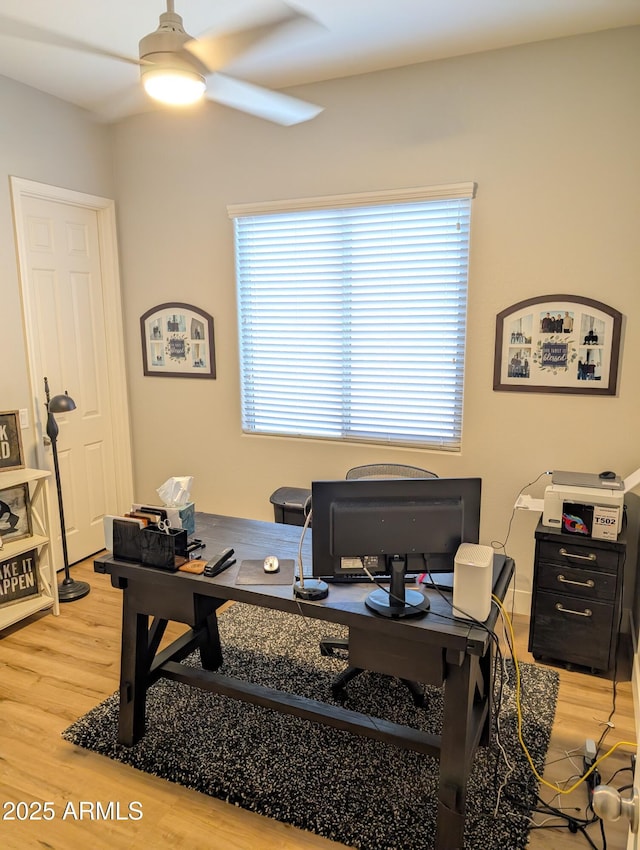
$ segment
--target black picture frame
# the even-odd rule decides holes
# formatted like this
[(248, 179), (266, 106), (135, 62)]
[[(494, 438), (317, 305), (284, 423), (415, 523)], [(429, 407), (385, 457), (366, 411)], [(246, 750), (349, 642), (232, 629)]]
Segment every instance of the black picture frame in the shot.
[(0, 471), (15, 469), (21, 469), (25, 467), (19, 414), (18, 410), (0, 412)]
[(6, 604), (14, 603), (31, 596), (36, 596), (40, 593), (38, 569), (38, 561), (39, 555), (37, 549), (33, 549), (5, 560), (0, 550), (0, 574), (7, 576), (0, 587), (0, 607)]
[(0, 536), (4, 543), (15, 541), (32, 536), (32, 528), (29, 483), (21, 483), (0, 489)]
[(574, 295), (561, 294), (540, 296), (516, 303), (497, 314), (496, 325), (493, 390), (506, 391), (612, 396), (616, 394), (619, 368), (622, 315), (618, 310), (599, 301)]
[(168, 302), (149, 309), (140, 317), (144, 376), (216, 379), (214, 328), (213, 317), (205, 311), (189, 304), (178, 302)]

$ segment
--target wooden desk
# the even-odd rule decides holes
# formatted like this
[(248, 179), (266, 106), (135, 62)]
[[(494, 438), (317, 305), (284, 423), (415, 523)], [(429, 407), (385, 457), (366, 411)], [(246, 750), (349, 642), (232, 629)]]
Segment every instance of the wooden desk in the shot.
[[(431, 609), (423, 618), (391, 620), (371, 612), (364, 604), (370, 584), (331, 584), (328, 598), (317, 603), (294, 599), (291, 585), (239, 585), (235, 582), (242, 560), (263, 559), (267, 554), (296, 559), (301, 529), (293, 526), (196, 513), (196, 533), (205, 543), (209, 557), (225, 546), (235, 547), (237, 563), (214, 579), (182, 572), (170, 573), (115, 559), (109, 554), (94, 561), (95, 572), (110, 574), (112, 585), (123, 591), (123, 614), (118, 742), (131, 746), (144, 735), (146, 690), (160, 676), (431, 755), (440, 759), (436, 848), (443, 850), (462, 849), (467, 780), (475, 748), (490, 741), (493, 643), (485, 629), (462, 620), (452, 621), (450, 605), (437, 593), (429, 590)], [(348, 626), (350, 661), (355, 666), (445, 688), (442, 734), (434, 735), (330, 704), (279, 691), (215, 673), (223, 661), (216, 612), (228, 599)], [(513, 571), (512, 560), (494, 556), (494, 593), (503, 600)], [(157, 652), (168, 621), (183, 622), (192, 628), (163, 651)], [(179, 663), (195, 649), (199, 649), (203, 670)], [(311, 565), (310, 533), (304, 547), (305, 574)], [(493, 629), (497, 616), (495, 605), (486, 624)]]

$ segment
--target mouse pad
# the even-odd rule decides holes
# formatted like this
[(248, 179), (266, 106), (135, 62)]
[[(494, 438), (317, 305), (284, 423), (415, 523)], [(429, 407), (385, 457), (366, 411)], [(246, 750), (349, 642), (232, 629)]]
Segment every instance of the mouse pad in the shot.
[(236, 584), (253, 585), (262, 585), (273, 584), (282, 585), (293, 584), (294, 578), (294, 559), (286, 559), (278, 561), (280, 565), (278, 573), (266, 573), (264, 570), (264, 559), (259, 560), (242, 560), (236, 581)]

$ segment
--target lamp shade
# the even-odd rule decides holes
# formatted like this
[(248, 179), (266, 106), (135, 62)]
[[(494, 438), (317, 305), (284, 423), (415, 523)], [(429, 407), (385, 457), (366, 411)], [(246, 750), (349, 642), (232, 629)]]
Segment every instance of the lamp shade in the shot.
[(65, 394), (60, 394), (53, 397), (48, 404), (48, 410), (52, 413), (63, 413), (76, 409), (76, 405), (73, 399), (65, 392)]

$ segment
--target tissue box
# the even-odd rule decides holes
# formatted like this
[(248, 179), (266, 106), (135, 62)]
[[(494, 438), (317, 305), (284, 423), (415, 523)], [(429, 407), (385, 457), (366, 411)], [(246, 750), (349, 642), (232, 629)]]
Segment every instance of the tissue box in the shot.
[(166, 507), (167, 515), (172, 527), (178, 527), (186, 530), (188, 535), (195, 535), (195, 505), (192, 501), (181, 507), (177, 508), (171, 507)]
[[(186, 530), (188, 535), (195, 535), (195, 503), (189, 502), (181, 507), (173, 507), (163, 506), (162, 510), (166, 511), (167, 518), (172, 528), (181, 528)], [(133, 510), (139, 510), (143, 507), (142, 504), (135, 504), (131, 506)]]

